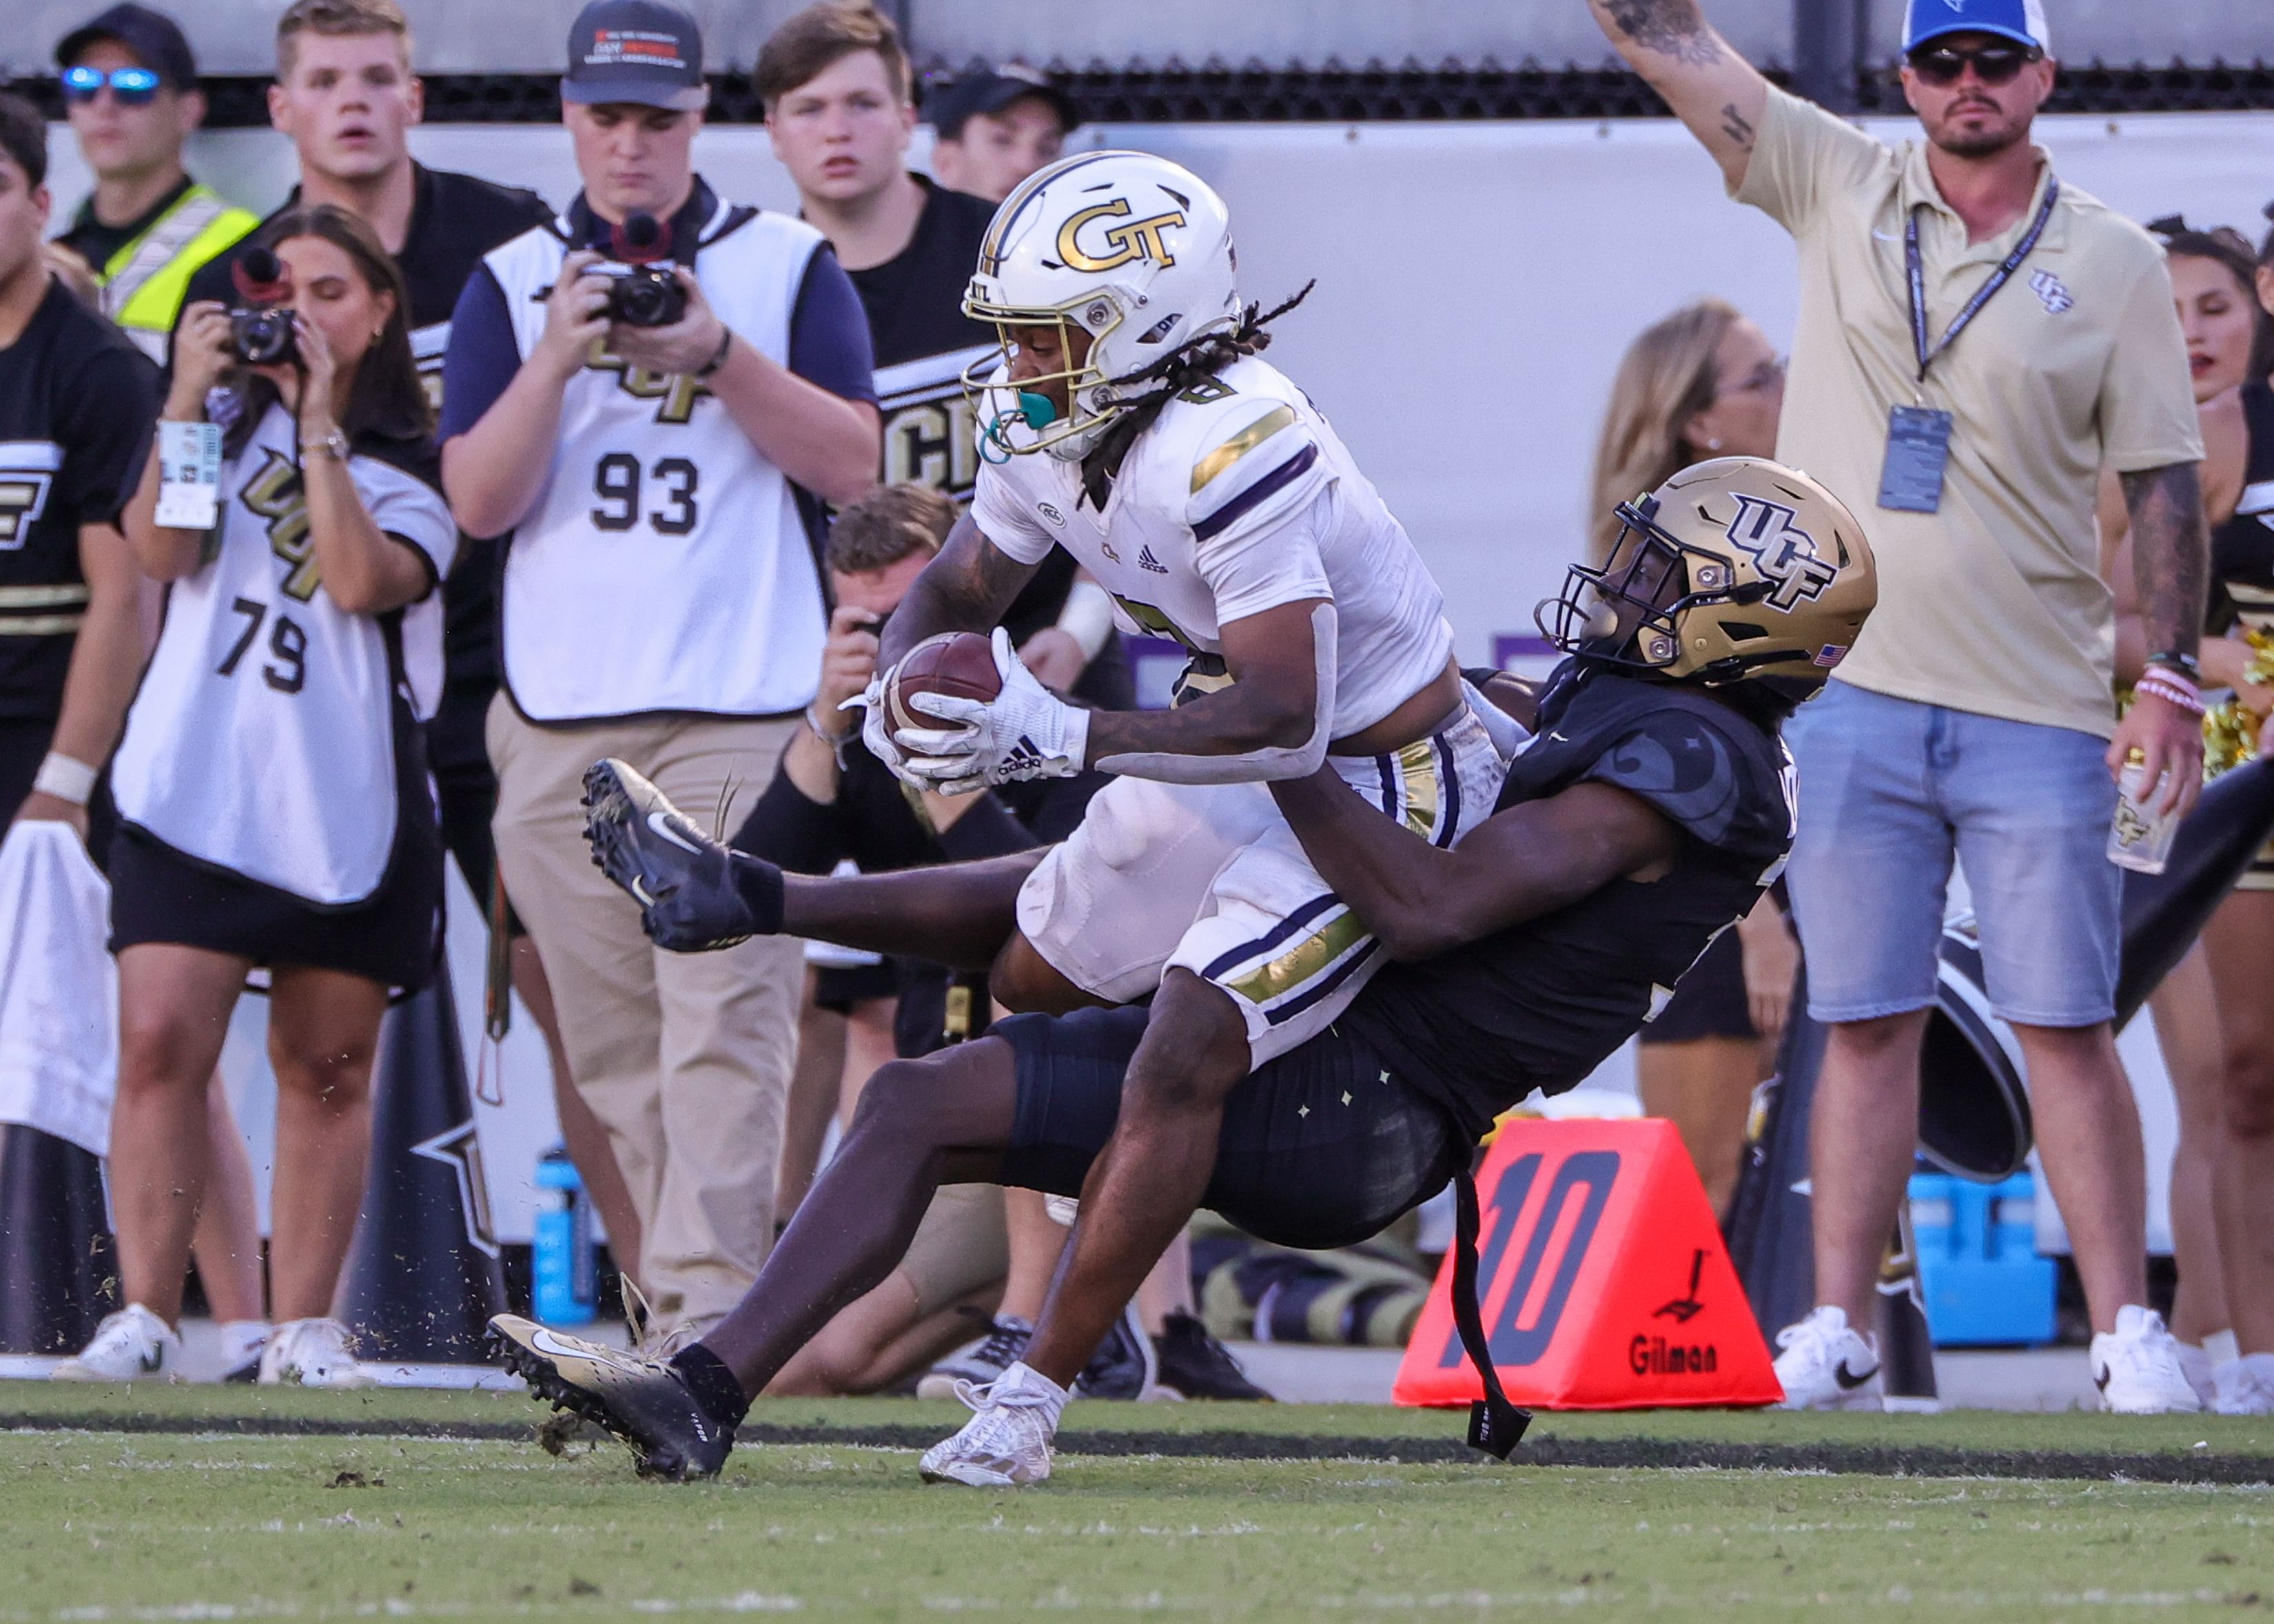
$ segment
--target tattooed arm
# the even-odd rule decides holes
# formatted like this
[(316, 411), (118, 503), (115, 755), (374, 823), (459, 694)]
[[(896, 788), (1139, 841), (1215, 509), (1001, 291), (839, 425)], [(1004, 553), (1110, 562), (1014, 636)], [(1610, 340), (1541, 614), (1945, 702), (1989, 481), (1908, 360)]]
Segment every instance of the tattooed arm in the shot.
[(881, 631), (877, 669), (888, 672), (915, 643), (938, 633), (960, 630), (985, 635), (992, 628), (1039, 567), (1022, 563), (995, 545), (968, 515), (958, 522), (939, 552), (925, 567)]
[[(2194, 653), (2197, 649), (2206, 612), (2209, 542), (2197, 464), (2187, 462), (2120, 476), (2127, 516), (2138, 611), (2148, 651)], [(2168, 770), (2162, 801), (2186, 810), (2201, 788), (2202, 729), (2194, 715), (2152, 694), (2142, 694), (2122, 719), (2107, 756), (2112, 771), (2120, 771), (2132, 749), (2142, 751), (2150, 783)]]
[(1592, 11), (1622, 56), (1657, 92), (1713, 155), (1733, 190), (1743, 181), (1766, 102), (1766, 81), (1757, 70), (1737, 55), (1704, 19), (1696, 0), (1588, 0)]

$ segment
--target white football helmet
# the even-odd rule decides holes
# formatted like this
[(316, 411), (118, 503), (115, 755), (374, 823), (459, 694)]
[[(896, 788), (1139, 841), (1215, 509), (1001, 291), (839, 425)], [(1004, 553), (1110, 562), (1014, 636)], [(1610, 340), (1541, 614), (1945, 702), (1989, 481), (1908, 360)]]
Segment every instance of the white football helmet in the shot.
[[(962, 306), (968, 316), (996, 325), (1001, 353), (975, 364), (965, 375), (966, 387), (979, 397), (983, 453), (996, 458), (1043, 449), (1070, 461), (1083, 456), (1129, 397), (1143, 393), (1123, 381), (1153, 361), (1239, 318), (1235, 260), (1226, 207), (1214, 191), (1178, 163), (1136, 152), (1104, 151), (1068, 156), (1033, 175), (1003, 202), (990, 225)], [(1062, 354), (1072, 356), (1073, 327), (1089, 340), (1083, 363), (1007, 387), (1014, 327), (1058, 326)], [(1071, 410), (1063, 415), (1035, 386), (1063, 380)]]

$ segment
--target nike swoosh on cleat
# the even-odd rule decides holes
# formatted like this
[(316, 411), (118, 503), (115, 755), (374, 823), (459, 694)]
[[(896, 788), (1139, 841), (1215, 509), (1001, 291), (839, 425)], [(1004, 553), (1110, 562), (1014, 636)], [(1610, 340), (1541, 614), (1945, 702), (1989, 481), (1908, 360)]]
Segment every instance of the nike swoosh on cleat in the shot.
[(163, 1362), (163, 1355), (162, 1350), (151, 1350), (143, 1352), (139, 1356), (140, 1367), (144, 1372), (154, 1373), (162, 1368)]
[(690, 843), (670, 828), (670, 815), (661, 810), (649, 812), (645, 821), (651, 830), (666, 841), (693, 854), (700, 854), (702, 847)]
[(1877, 1374), (1879, 1367), (1875, 1366), (1859, 1374), (1851, 1372), (1843, 1361), (1834, 1366), (1834, 1378), (1838, 1386), (1844, 1390), (1853, 1390), (1861, 1387)]
[(2093, 1380), (2097, 1389), (2105, 1392), (2112, 1376), (2112, 1366), (2104, 1366), (2094, 1373)]
[(554, 1337), (549, 1330), (541, 1328), (531, 1334), (527, 1344), (535, 1350), (554, 1358), (572, 1358), (618, 1364), (623, 1363), (620, 1357), (605, 1349), (576, 1347), (563, 1343)]

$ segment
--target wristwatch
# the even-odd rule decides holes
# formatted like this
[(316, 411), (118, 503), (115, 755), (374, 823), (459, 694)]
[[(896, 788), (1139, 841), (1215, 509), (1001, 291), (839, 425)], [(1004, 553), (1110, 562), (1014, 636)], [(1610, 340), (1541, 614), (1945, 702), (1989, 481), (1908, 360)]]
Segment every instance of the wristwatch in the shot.
[(335, 425), (327, 434), (317, 440), (302, 441), (300, 448), (304, 455), (320, 451), (328, 454), (335, 461), (345, 462), (350, 457), (350, 444), (343, 432)]
[(2197, 658), (2193, 655), (2175, 650), (2150, 654), (2144, 664), (2150, 666), (2159, 666), (2175, 672), (2196, 686), (2201, 687), (2201, 672)]

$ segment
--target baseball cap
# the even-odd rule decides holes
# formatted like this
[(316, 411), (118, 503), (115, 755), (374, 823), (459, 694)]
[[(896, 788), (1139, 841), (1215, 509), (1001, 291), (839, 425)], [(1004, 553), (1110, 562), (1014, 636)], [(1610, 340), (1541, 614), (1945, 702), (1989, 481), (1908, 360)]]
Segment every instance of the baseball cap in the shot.
[(593, 0), (578, 13), (568, 35), (568, 69), (560, 86), (564, 100), (583, 104), (633, 103), (681, 111), (699, 111), (707, 104), (708, 92), (703, 77), (701, 30), (690, 12), (663, 0)]
[(1050, 104), (1067, 132), (1079, 125), (1081, 119), (1072, 98), (1037, 71), (1016, 63), (1005, 64), (977, 64), (962, 73), (945, 86), (927, 95), (927, 113), (939, 137), (953, 139), (960, 136), (965, 124), (975, 114), (998, 114), (1025, 96), (1039, 96)]
[(1937, 38), (1952, 33), (1972, 32), (1999, 35), (2051, 54), (2043, 0), (1907, 0), (1903, 38), (1906, 55)]
[(66, 35), (56, 47), (56, 58), (58, 67), (71, 67), (91, 45), (104, 40), (115, 41), (130, 49), (142, 64), (178, 89), (194, 88), (198, 76), (194, 56), (181, 27), (169, 17), (147, 7), (131, 3), (113, 5)]

